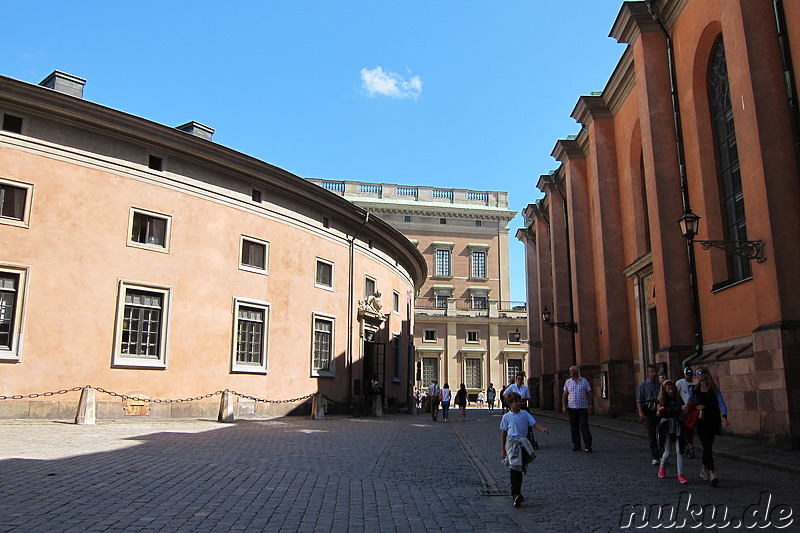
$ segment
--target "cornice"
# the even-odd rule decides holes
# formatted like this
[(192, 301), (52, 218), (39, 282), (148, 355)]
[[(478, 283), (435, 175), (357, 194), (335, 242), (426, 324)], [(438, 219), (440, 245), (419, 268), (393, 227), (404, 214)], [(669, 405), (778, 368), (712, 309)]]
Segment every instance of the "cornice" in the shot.
[(571, 115), (576, 121), (587, 127), (596, 119), (612, 118), (613, 116), (602, 95), (585, 95), (580, 97)]
[(566, 162), (570, 160), (586, 159), (586, 155), (580, 145), (579, 141), (575, 138), (571, 138), (567, 139), (559, 139), (550, 155), (560, 162)]
[(616, 115), (628, 96), (635, 84), (635, 72), (632, 49), (628, 47), (623, 54), (607, 84), (603, 92), (603, 98), (612, 115)]
[(625, 1), (621, 7), (614, 24), (608, 36), (616, 39), (619, 43), (631, 44), (636, 41), (640, 34), (661, 31), (658, 25), (649, 12), (644, 1)]
[[(149, 120), (43, 87), (0, 75), (0, 102), (13, 109), (20, 109), (31, 116), (40, 116), (50, 121), (124, 141), (156, 148), (222, 173), (232, 175), (262, 184), (289, 198), (302, 201), (334, 216), (345, 226), (361, 227), (366, 217), (366, 211), (341, 197), (283, 169), (213, 142)], [(397, 259), (410, 273), (420, 287), (427, 277), (427, 266), (424, 256), (404, 235), (383, 220), (376, 217), (369, 219), (364, 231), (401, 253)]]

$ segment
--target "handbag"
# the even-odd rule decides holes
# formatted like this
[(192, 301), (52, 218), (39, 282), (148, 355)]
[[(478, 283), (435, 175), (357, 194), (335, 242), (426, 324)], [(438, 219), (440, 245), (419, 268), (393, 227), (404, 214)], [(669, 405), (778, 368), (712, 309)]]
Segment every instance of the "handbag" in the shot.
[(684, 426), (689, 429), (695, 429), (700, 417), (701, 412), (696, 408), (695, 402), (689, 402), (687, 405), (687, 410), (684, 417)]

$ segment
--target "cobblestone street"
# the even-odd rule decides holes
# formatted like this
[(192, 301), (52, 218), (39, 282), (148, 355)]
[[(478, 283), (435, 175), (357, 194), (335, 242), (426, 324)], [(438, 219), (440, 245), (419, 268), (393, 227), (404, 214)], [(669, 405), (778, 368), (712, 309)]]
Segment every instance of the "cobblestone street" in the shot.
[[(668, 479), (660, 480), (649, 462), (645, 439), (594, 425), (594, 454), (571, 452), (568, 423), (555, 417), (540, 416), (538, 421), (550, 429), (550, 436), (540, 435), (541, 448), (522, 486), (526, 499), (521, 509), (513, 508), (509, 496), (486, 496), (480, 490), (508, 489), (508, 472), (500, 461), (499, 412), (472, 409), (465, 422), (431, 422), (429, 415), (390, 415), (383, 419), (331, 417), (319, 422), (297, 417), (223, 424), (210, 421), (100, 421), (96, 427), (49, 421), (0, 421), (0, 531), (30, 532), (85, 531), (175, 532), (216, 531), (417, 531), (534, 531), (619, 531), (624, 505), (678, 505), (690, 495), (692, 504), (727, 506), (731, 530), (749, 506), (759, 503), (762, 491), (772, 494), (770, 506), (796, 506), (800, 498), (798, 476), (737, 461), (718, 459), (719, 486), (713, 489), (698, 479), (699, 459), (686, 459), (690, 485), (679, 485), (671, 464)], [(782, 531), (797, 531), (800, 524), (796, 519)], [(645, 428), (630, 424), (634, 432)]]

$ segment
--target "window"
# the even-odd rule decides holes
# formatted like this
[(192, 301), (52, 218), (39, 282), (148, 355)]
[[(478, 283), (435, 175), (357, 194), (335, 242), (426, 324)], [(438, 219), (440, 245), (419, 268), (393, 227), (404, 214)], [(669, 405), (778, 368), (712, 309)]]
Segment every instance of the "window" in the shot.
[(165, 288), (149, 287), (120, 282), (119, 294), (114, 362), (114, 366), (130, 366), (160, 368), (166, 368), (166, 333), (170, 291)]
[(509, 331), (508, 334), (508, 343), (515, 344), (519, 344), (521, 341), (521, 334), (518, 329), (514, 331)]
[(28, 221), (30, 194), (32, 190), (32, 185), (4, 180), (0, 180), (0, 223), (5, 223), (13, 225), (23, 225), (27, 226)]
[(333, 318), (315, 314), (313, 318), (313, 345), (312, 368), (312, 376), (334, 376), (332, 363), (334, 322)]
[(431, 383), (432, 379), (439, 379), (439, 357), (422, 357), (422, 383), (426, 385)]
[(149, 155), (148, 168), (158, 171), (163, 171), (163, 161), (161, 157), (153, 156), (155, 155)]
[(447, 219), (445, 218), (440, 218), (439, 221), (440, 224), (447, 224)]
[(479, 331), (475, 330), (476, 331), (467, 331), (467, 336), (466, 341), (468, 342), (475, 343), (479, 342), (480, 338), (479, 335)]
[(333, 288), (333, 263), (318, 258), (316, 264), (315, 286), (320, 288), (331, 289)]
[(436, 276), (447, 277), (452, 277), (451, 266), (451, 257), (452, 253), (450, 249), (436, 249), (436, 261), (435, 270)]
[(168, 251), (169, 245), (171, 218), (169, 216), (132, 208), (130, 220), (130, 236), (128, 244), (132, 246), (140, 247), (160, 251)]
[(472, 309), (488, 309), (488, 298), (485, 296), (472, 296)]
[(392, 338), (393, 358), (393, 381), (398, 382), (400, 379), (400, 334), (393, 334)]
[(330, 222), (329, 217), (323, 216), (322, 220), (322, 224), (324, 228), (329, 228), (330, 226)]
[(464, 381), (466, 388), (482, 389), (482, 377), (481, 366), (482, 360), (478, 358), (465, 358), (464, 363), (465, 380)]
[(472, 251), (472, 278), (486, 278), (486, 251)]
[[(748, 240), (742, 182), (728, 76), (723, 40), (719, 38), (713, 49), (708, 78), (709, 104), (717, 158), (717, 169), (725, 240), (742, 241)], [(729, 277), (729, 281), (739, 281), (752, 276), (752, 268), (749, 260), (743, 257), (727, 254)]]
[(407, 215), (404, 215), (403, 220), (405, 222), (411, 222), (411, 216)]
[(437, 341), (437, 330), (433, 329), (434, 330), (424, 330), (424, 336), (423, 340), (427, 342), (433, 342)]
[(474, 224), (477, 227), (481, 227), (482, 225), (482, 221), (480, 220), (476, 220), (475, 219)]
[(449, 306), (448, 305), (449, 296), (444, 294), (437, 294), (436, 297), (436, 307), (439, 308), (445, 309)]
[(506, 376), (507, 380), (506, 383), (508, 383), (508, 380), (512, 380), (515, 379), (516, 375), (523, 372), (523, 363), (522, 359), (507, 359), (507, 372)]
[(20, 341), (21, 336), (23, 292), (25, 285), (26, 270), (0, 267), (0, 360), (19, 360)]
[(269, 243), (266, 241), (258, 240), (250, 237), (242, 236), (240, 244), (241, 251), (240, 254), (240, 269), (245, 270), (262, 273), (266, 273), (268, 269), (268, 255)]
[(256, 189), (252, 189), (251, 200), (256, 203), (261, 203), (262, 201), (262, 193), (260, 190)]
[(23, 118), (7, 114), (3, 115), (2, 130), (9, 131), (15, 133), (21, 134), (22, 130)]
[(234, 341), (231, 371), (263, 374), (267, 372), (267, 344), (269, 317), (269, 304), (236, 299), (234, 303)]
[(365, 292), (364, 294), (365, 298), (376, 294), (377, 292), (376, 280), (368, 276), (365, 279)]
[(393, 306), (392, 308), (394, 312), (399, 313), (400, 307), (400, 295), (397, 291), (393, 291)]

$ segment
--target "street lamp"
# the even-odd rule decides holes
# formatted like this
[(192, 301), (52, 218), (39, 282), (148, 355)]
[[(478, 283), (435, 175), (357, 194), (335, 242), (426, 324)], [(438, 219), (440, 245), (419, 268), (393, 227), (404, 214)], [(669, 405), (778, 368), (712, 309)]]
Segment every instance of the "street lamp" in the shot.
[(692, 212), (687, 210), (678, 221), (683, 237), (692, 242), (696, 242), (700, 244), (705, 251), (713, 247), (724, 250), (726, 253), (739, 256), (749, 260), (755, 260), (760, 263), (766, 262), (766, 258), (763, 254), (763, 248), (765, 244), (763, 240), (750, 241), (740, 240), (731, 241), (717, 240), (695, 240), (694, 237), (698, 234), (699, 221), (700, 217)]
[(521, 336), (520, 332), (518, 328), (516, 328), (514, 335), (518, 343), (519, 342), (524, 343), (529, 345), (532, 347), (537, 348), (541, 348), (542, 346), (542, 341), (521, 340)]
[(563, 329), (567, 330), (573, 333), (577, 333), (578, 329), (577, 323), (573, 322), (551, 322), (551, 312), (545, 307), (542, 313), (542, 318), (544, 323), (552, 327), (559, 327)]

